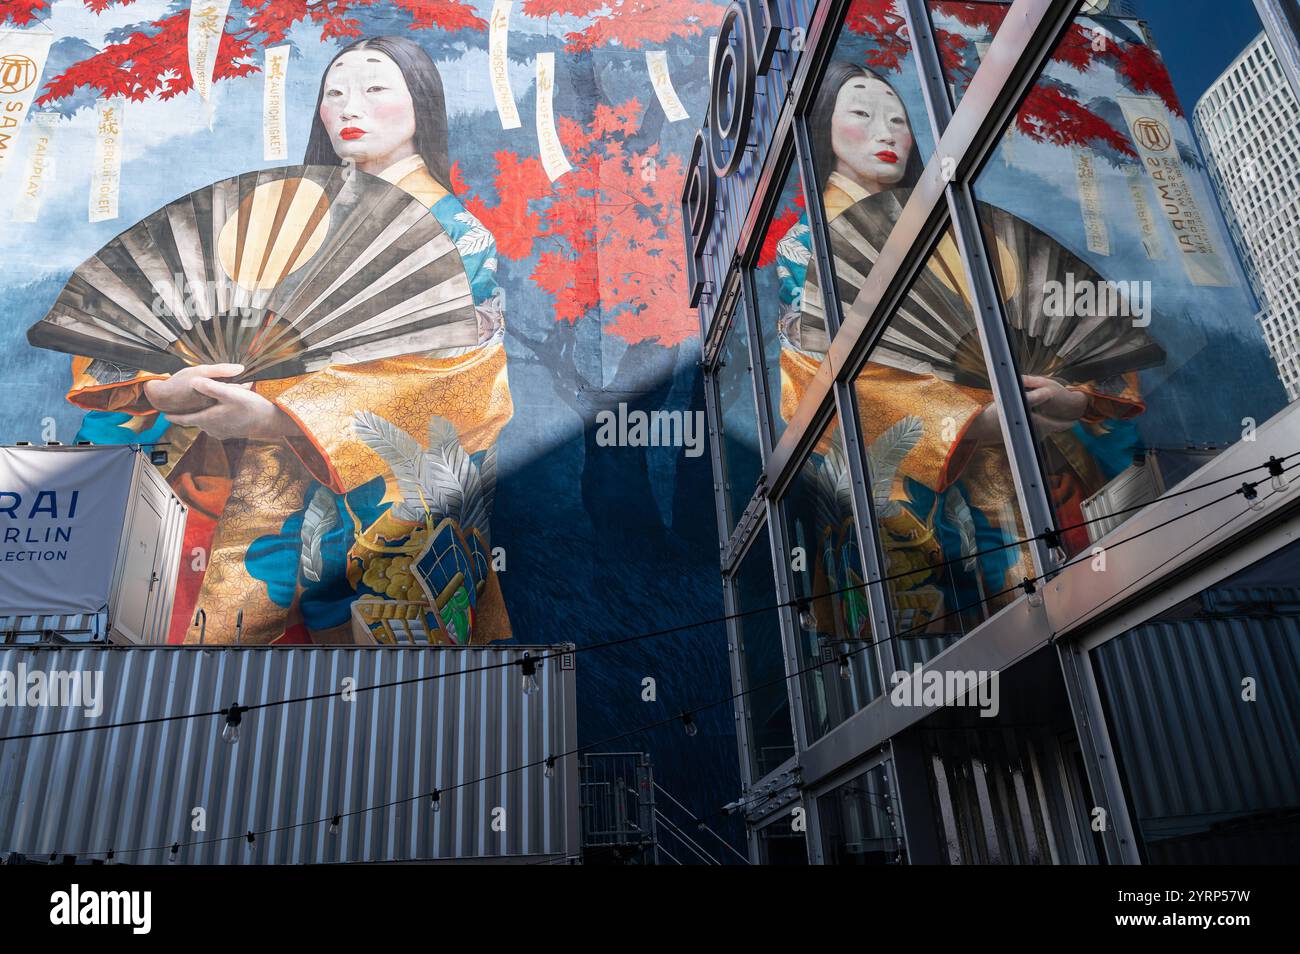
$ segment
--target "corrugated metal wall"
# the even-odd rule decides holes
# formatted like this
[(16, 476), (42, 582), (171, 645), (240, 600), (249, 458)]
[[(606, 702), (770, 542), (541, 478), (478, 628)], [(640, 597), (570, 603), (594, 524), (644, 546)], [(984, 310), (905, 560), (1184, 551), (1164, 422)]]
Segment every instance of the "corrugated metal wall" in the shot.
[[(127, 856), (125, 849), (240, 835), (218, 844), (181, 848), (179, 863), (292, 863), (381, 861), (560, 854), (577, 848), (576, 757), (560, 760), (554, 778), (547, 781), (540, 766), (443, 794), (436, 814), (426, 798), (344, 818), (335, 837), (324, 823), (261, 836), (250, 851), (242, 834), (322, 818), (493, 775), (576, 747), (572, 670), (549, 658), (538, 675), (542, 692), (525, 697), (518, 666), (468, 672), (520, 659), (523, 649), (301, 647), (199, 649), (195, 647), (0, 649), (0, 670), (103, 672), (103, 714), (96, 721), (113, 722), (339, 691), (349, 675), (358, 687), (438, 674), (439, 679), (358, 693), (352, 703), (333, 697), (246, 713), (237, 745), (223, 743), (219, 716), (0, 743), (0, 853), (16, 851), (39, 858), (52, 852), (103, 854), (112, 846), (120, 863), (164, 863), (166, 849)], [(81, 709), (0, 706), (0, 736), (86, 725)], [(191, 831), (193, 809), (205, 808), (207, 832)], [(493, 808), (505, 808), (505, 832), (492, 831)], [(559, 648), (530, 647), (534, 656)]]
[[(1267, 816), (1300, 806), (1300, 618), (1261, 615), (1158, 621), (1141, 626), (1091, 651), (1112, 736), (1124, 770), (1130, 805), (1152, 861), (1232, 863), (1224, 846), (1202, 837), (1203, 833), (1252, 820), (1264, 826)], [(1256, 678), (1257, 701), (1242, 700), (1242, 678)]]

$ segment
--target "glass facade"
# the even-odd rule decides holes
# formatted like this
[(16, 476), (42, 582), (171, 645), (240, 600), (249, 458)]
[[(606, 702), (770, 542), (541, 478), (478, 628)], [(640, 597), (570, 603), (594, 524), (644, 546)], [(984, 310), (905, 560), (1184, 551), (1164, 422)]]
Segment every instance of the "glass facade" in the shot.
[[(1026, 646), (1007, 666), (1077, 630), (1082, 616), (1051, 616), (1052, 597), (1071, 581), (1069, 558), (1106, 570), (1102, 538), (1126, 522), (1195, 516), (1166, 496), (1177, 485), (1211, 478), (1229, 492), (1246, 476), (1270, 493), (1263, 461), (1293, 453), (1275, 423), (1291, 413), (1187, 112), (1250, 38), (1216, 34), (1199, 42), (1199, 67), (1169, 15), (1143, 17), (1141, 2), (1093, 4), (1039, 44), (1033, 26), (1066, 11), (1046, 0), (1021, 0), (1015, 22), (1000, 2), (853, 0), (802, 73), (812, 89), (772, 122), (771, 173), (753, 186), (767, 218), (714, 258), (727, 274), (745, 262), (742, 302), (730, 316), (717, 381), (729, 524), (761, 487), (768, 522), (741, 557), (732, 542), (722, 557), (739, 613), (788, 602), (787, 612), (755, 613), (732, 622), (745, 696), (750, 787), (798, 786), (815, 821), (812, 854), (827, 863), (1065, 863), (1296, 858), (1296, 662), (1277, 641), (1290, 615), (1289, 597), (1237, 596), (1197, 623), (1194, 659), (1179, 659), (1165, 614), (1092, 650), (1092, 670), (1073, 671), (1051, 647), (1035, 663), (1052, 671), (1047, 700), (996, 726), (978, 721), (880, 739), (878, 715), (903, 673), (944, 671), (943, 659), (997, 656), (1003, 642)], [(1150, 600), (1181, 571), (1169, 534), (1136, 544), (1119, 592)], [(901, 780), (883, 764), (845, 784), (837, 781), (886, 743), (912, 749)], [(1228, 688), (1251, 677), (1269, 704), (1229, 712)], [(884, 790), (931, 834), (917, 854), (910, 847)], [(1091, 825), (1097, 809), (1130, 819), (1138, 844)], [(773, 858), (773, 837), (793, 843), (787, 824), (769, 824), (755, 833), (757, 858)], [(934, 47), (922, 47), (907, 18), (928, 9)], [(1259, 30), (1252, 0), (1233, 0), (1246, 33)], [(1219, 679), (1223, 693), (1199, 715), (1193, 699)], [(752, 350), (735, 323), (748, 303), (756, 339)], [(1015, 63), (1044, 63), (1023, 93)], [(771, 422), (770, 454), (757, 460), (762, 419)], [(1014, 22), (995, 59), (987, 54), (1004, 23)], [(903, 234), (905, 252), (882, 256), (887, 241)], [(936, 135), (958, 104), (967, 119)], [(793, 755), (804, 777), (792, 783), (784, 770)], [(1105, 739), (1077, 728), (1106, 721)], [(1012, 114), (1000, 129), (979, 119)], [(747, 459), (746, 487), (731, 483)], [(1230, 642), (1227, 621), (1248, 636)]]
[(1018, 514), (1017, 498), (970, 301), (969, 284), (950, 230), (945, 232), (885, 328), (854, 383), (881, 549), (900, 658), (905, 667), (925, 661), (1018, 595), (1016, 588), (1032, 572), (1029, 550), (1014, 543), (1025, 536)]
[(825, 864), (834, 865), (874, 865), (901, 864), (905, 861), (903, 842), (898, 830), (896, 800), (889, 782), (889, 762), (884, 762), (819, 797), (818, 804)]
[(793, 754), (794, 748), (788, 691), (784, 682), (785, 671), (779, 615), (774, 607), (777, 602), (768, 529), (763, 527), (745, 554), (734, 577), (735, 612), (741, 615), (732, 622), (736, 632), (736, 645), (741, 659), (745, 694), (742, 698), (746, 714), (751, 768), (754, 778), (760, 778), (777, 768)]
[(836, 416), (823, 429), (812, 454), (805, 462), (783, 500), (790, 570), (794, 595), (808, 610), (796, 614), (796, 641), (810, 739), (822, 736), (879, 694), (880, 686), (852, 502), (851, 477), (840, 424)]
[[(798, 164), (794, 162), (787, 173), (773, 215), (767, 224), (752, 274), (754, 304), (762, 343), (762, 355), (774, 442), (779, 440), (798, 403), (798, 392), (783, 384), (789, 372), (785, 364), (791, 327), (801, 314), (803, 284), (794, 276), (805, 275), (810, 268), (814, 270), (813, 237), (808, 223), (807, 206)], [(824, 334), (816, 349), (809, 352), (812, 370), (819, 365), (828, 341)]]
[(750, 345), (745, 309), (741, 307), (732, 315), (723, 345), (717, 373), (718, 405), (721, 422), (721, 448), (729, 534), (749, 503), (762, 468), (759, 428)]
[[(1050, 500), (1068, 553), (1079, 553), (1125, 520), (1123, 515), (1150, 501), (1287, 405), (1286, 395), (1256, 317), (1257, 310), (1198, 147), (1181, 90), (1197, 88), (1163, 60), (1155, 27), (1120, 17), (1078, 17), (1055, 46), (1045, 68), (974, 185), (984, 246), (989, 257)], [(1230, 62), (1239, 51), (1207, 38), (1199, 55)], [(1251, 2), (1228, 4), (1260, 30)], [(1204, 399), (1211, 380), (1214, 400)]]
[[(898, 4), (876, 0), (855, 0), (848, 5), (845, 20), (803, 122), (807, 138), (807, 168), (812, 174), (809, 190), (821, 199), (816, 209), (805, 209), (778, 246), (777, 265), (783, 279), (783, 300), (791, 302), (789, 319), (781, 325), (782, 406), (800, 401), (827, 348), (841, 316), (851, 309), (874, 261), (933, 150), (933, 138), (909, 43), (897, 27), (904, 22)], [(808, 264), (809, 241), (824, 227), (829, 238), (828, 251), (837, 288), (829, 308), (817, 268)]]

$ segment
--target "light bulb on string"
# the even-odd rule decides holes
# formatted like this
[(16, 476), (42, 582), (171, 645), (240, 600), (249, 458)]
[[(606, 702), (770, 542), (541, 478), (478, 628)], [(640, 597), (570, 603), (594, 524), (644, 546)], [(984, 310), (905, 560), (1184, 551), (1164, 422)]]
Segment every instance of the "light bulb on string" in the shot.
[(332, 819), (329, 825), (328, 832), (331, 836), (337, 836), (340, 828), (341, 817), (336, 814)]
[(242, 719), (242, 713), (247, 709), (234, 702), (225, 712), (225, 723), (222, 733), (222, 740), (229, 744), (236, 744), (240, 737), (240, 726)]
[(430, 807), (433, 812), (438, 812), (440, 809), (440, 791), (435, 788), (431, 794), (430, 799)]
[(1068, 562), (1068, 555), (1064, 547), (1060, 531), (1053, 528), (1044, 532), (1043, 539), (1051, 557), (1058, 567)]
[(553, 779), (555, 772), (556, 757), (553, 755), (548, 755), (545, 760), (544, 777), (548, 779)]
[(520, 662), (522, 677), (522, 690), (527, 695), (534, 695), (541, 691), (536, 675), (538, 665), (529, 652), (525, 652)]
[(807, 632), (812, 633), (817, 632), (818, 624), (817, 618), (811, 602), (805, 598), (800, 598), (796, 602), (798, 621), (800, 627)]
[(694, 738), (698, 733), (698, 728), (693, 719), (691, 713), (684, 711), (681, 715), (681, 720), (685, 730), (686, 736)]
[(1033, 579), (1027, 576), (1022, 582), (1021, 586), (1028, 598), (1028, 604), (1032, 607), (1042, 607), (1044, 604), (1042, 593), (1037, 588)]
[(1243, 496), (1247, 503), (1248, 507), (1252, 510), (1257, 512), (1262, 511), (1266, 508), (1265, 498), (1261, 497), (1257, 489), (1258, 484), (1247, 482), (1243, 483), (1239, 491)]
[(178, 860), (179, 847), (179, 843), (174, 843), (170, 850), (168, 862), (171, 864), (176, 864)]
[(255, 835), (251, 830), (246, 833), (247, 850), (252, 851), (255, 846)]
[(848, 650), (843, 649), (840, 656), (838, 670), (840, 678), (844, 680), (850, 680), (852, 676), (851, 663), (851, 656)]
[(1271, 479), (1271, 484), (1274, 490), (1278, 492), (1284, 492), (1287, 488), (1289, 484), (1282, 461), (1273, 456), (1270, 456), (1267, 466)]

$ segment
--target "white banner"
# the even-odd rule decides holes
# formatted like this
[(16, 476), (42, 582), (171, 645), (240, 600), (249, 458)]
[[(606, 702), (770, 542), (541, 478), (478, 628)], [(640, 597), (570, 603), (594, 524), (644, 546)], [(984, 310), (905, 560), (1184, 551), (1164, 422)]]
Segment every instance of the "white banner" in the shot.
[(57, 113), (39, 112), (31, 116), (32, 129), (23, 170), (19, 185), (19, 193), (13, 205), (12, 217), (14, 222), (27, 223), (36, 223), (40, 206), (55, 177), (54, 141), (60, 118)]
[(509, 81), (509, 62), (507, 52), (510, 14), (513, 4), (510, 0), (495, 0), (491, 11), (489, 41), (489, 68), (491, 85), (497, 110), (503, 129), (520, 128), (521, 122)]
[(536, 62), (536, 123), (540, 154), (546, 174), (552, 182), (571, 169), (556, 130), (553, 103), (555, 67), (554, 54), (550, 52), (537, 53)]
[(128, 499), (136, 451), (127, 446), (81, 451), (72, 449), (0, 447), (0, 615), (70, 614), (98, 612), (108, 603), (118, 545)]
[(264, 147), (264, 160), (286, 160), (288, 156), (285, 108), (285, 91), (290, 45), (284, 45), (266, 49), (264, 63), (263, 129)]
[(1164, 245), (1156, 225), (1156, 220), (1148, 202), (1147, 188), (1142, 169), (1136, 166), (1131, 165), (1126, 167), (1125, 174), (1130, 195), (1139, 227), (1139, 232), (1147, 257), (1153, 260), (1161, 260), (1165, 258)]
[(188, 64), (194, 88), (202, 100), (209, 127), (212, 127), (214, 115), (211, 100), (213, 73), (227, 16), (230, 0), (192, 0), (187, 27)]
[(648, 72), (656, 95), (669, 121), (674, 122), (688, 119), (689, 115), (674, 88), (668, 66), (666, 51), (655, 51), (647, 50), (645, 54)]
[(1173, 135), (1171, 122), (1161, 100), (1157, 97), (1121, 95), (1117, 97), (1143, 165), (1155, 189), (1159, 205), (1176, 239), (1176, 246), (1191, 282), (1199, 286), (1226, 286), (1232, 284), (1215, 246), (1210, 224), (1199, 209)]
[(93, 223), (117, 218), (120, 183), (122, 122), (125, 100), (121, 97), (98, 100), (96, 104), (96, 132), (89, 204), (89, 221)]
[(53, 33), (21, 30), (0, 30), (0, 178), (4, 174), (11, 160), (16, 161), (17, 149), (24, 126), (25, 115), (36, 94), (53, 37)]
[(1085, 229), (1087, 248), (1096, 254), (1109, 256), (1110, 252), (1108, 231), (1103, 210), (1100, 190), (1093, 162), (1091, 150), (1085, 147), (1074, 147), (1075, 167), (1078, 192)]

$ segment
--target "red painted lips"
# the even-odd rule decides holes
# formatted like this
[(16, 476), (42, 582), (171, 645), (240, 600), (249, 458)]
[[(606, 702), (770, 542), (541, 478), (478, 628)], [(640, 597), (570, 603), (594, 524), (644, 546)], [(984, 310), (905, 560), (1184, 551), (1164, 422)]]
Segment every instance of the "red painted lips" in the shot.
[(895, 164), (900, 160), (897, 154), (890, 150), (881, 150), (875, 154), (879, 160), (886, 163)]
[(345, 140), (355, 140), (360, 138), (365, 135), (365, 131), (357, 127), (345, 127), (340, 132), (340, 137)]

